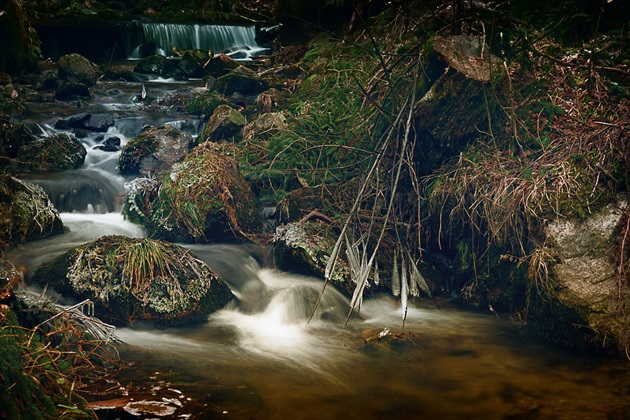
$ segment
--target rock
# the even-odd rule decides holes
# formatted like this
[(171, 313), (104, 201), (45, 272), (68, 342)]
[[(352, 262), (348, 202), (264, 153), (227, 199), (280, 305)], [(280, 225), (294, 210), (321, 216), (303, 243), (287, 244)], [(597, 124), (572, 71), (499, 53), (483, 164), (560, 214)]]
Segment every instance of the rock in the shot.
[(203, 139), (217, 142), (239, 135), (247, 122), (244, 116), (234, 109), (227, 105), (219, 105), (214, 111), (207, 123), (203, 131), (202, 136)]
[(85, 85), (89, 87), (95, 85), (100, 75), (100, 71), (97, 66), (86, 58), (79, 54), (73, 53), (61, 57), (58, 62), (58, 72), (59, 78), (68, 82)]
[(50, 70), (46, 70), (39, 75), (36, 82), (35, 89), (39, 91), (45, 91), (54, 90), (58, 89), (61, 85), (61, 81), (58, 76), (56, 71)]
[(141, 225), (146, 225), (153, 209), (152, 204), (157, 197), (160, 185), (160, 181), (154, 178), (136, 178), (131, 181), (124, 184), (126, 192), (126, 199), (123, 205), (122, 212), (126, 219), (134, 223)]
[(225, 54), (217, 54), (209, 60), (205, 67), (206, 72), (212, 76), (217, 78), (229, 73), (240, 66), (240, 64)]
[(108, 152), (115, 152), (120, 150), (120, 146), (121, 142), (120, 138), (116, 136), (110, 136), (104, 139), (98, 140), (103, 143), (94, 147), (95, 149), (102, 150)]
[(89, 98), (91, 97), (91, 95), (87, 85), (78, 83), (63, 83), (55, 92), (55, 99), (62, 101), (66, 101)]
[(244, 130), (244, 137), (250, 139), (261, 133), (275, 131), (279, 131), (287, 129), (287, 125), (286, 118), (282, 112), (272, 112), (270, 113), (264, 113), (247, 125)]
[(185, 76), (191, 78), (201, 78), (207, 74), (206, 70), (202, 67), (205, 61), (201, 62), (197, 57), (190, 52), (185, 52), (182, 57), (177, 66), (183, 74)]
[(182, 72), (178, 67), (178, 61), (169, 59), (162, 55), (153, 55), (141, 60), (134, 69), (134, 72), (148, 74), (156, 74), (167, 78), (181, 76)]
[(281, 91), (275, 88), (271, 88), (259, 94), (255, 100), (254, 104), (257, 112), (264, 113), (286, 109), (290, 102), (289, 93), (285, 90)]
[(0, 175), (0, 233), (0, 248), (5, 248), (10, 245), (29, 240), (41, 239), (53, 235), (63, 233), (64, 228), (60, 217), (57, 211), (42, 188), (38, 186), (7, 175)]
[(456, 35), (446, 37), (438, 36), (433, 37), (433, 42), (435, 50), (443, 56), (452, 67), (467, 77), (479, 81), (486, 82), (490, 81), (491, 73), (499, 68), (500, 61), (499, 58), (490, 53), (488, 46), (484, 44), (484, 39), (476, 37)]
[(212, 242), (242, 240), (247, 239), (261, 228), (262, 223), (257, 200), (253, 194), (249, 185), (240, 172), (236, 161), (218, 151), (213, 143), (206, 142), (191, 151), (183, 161), (174, 165), (170, 173), (165, 177), (158, 196), (152, 204), (153, 209), (146, 228), (151, 236), (178, 242)]
[(618, 305), (630, 306), (630, 293), (627, 288), (618, 289), (616, 281), (616, 266), (609, 256), (613, 253), (613, 243), (615, 239), (615, 229), (620, 222), (626, 220), (629, 209), (627, 201), (621, 199), (618, 203), (610, 204), (582, 221), (567, 219), (551, 221), (545, 229), (548, 243), (554, 244), (552, 249), (545, 250), (556, 257), (555, 263), (550, 261), (546, 262), (552, 270), (553, 290), (547, 290), (543, 298), (536, 299), (531, 306), (528, 323), (538, 334), (551, 341), (565, 345), (599, 353), (619, 355), (623, 355), (622, 347), (629, 344), (623, 337), (630, 329), (630, 316), (621, 314), (618, 309)]
[(47, 284), (63, 295), (81, 300), (90, 299), (95, 302), (95, 315), (107, 322), (117, 325), (128, 325), (140, 321), (147, 321), (162, 325), (180, 325), (192, 322), (202, 322), (207, 319), (207, 315), (223, 307), (233, 296), (226, 284), (208, 265), (191, 255), (188, 250), (171, 243), (143, 238), (130, 238), (122, 236), (105, 236), (95, 241), (75, 248), (45, 264), (34, 273), (33, 282), (43, 285)]
[(192, 134), (178, 130), (170, 125), (165, 125), (157, 128), (150, 128), (132, 139), (123, 147), (119, 160), (119, 171), (124, 175), (150, 174), (160, 176), (169, 170), (174, 163), (182, 159), (188, 152), (193, 142)]
[(99, 132), (105, 132), (114, 125), (114, 120), (111, 114), (107, 113), (100, 113), (96, 114), (88, 113), (80, 113), (65, 119), (59, 119), (55, 124), (55, 128), (61, 130), (76, 129)]
[(237, 93), (244, 95), (256, 95), (264, 91), (268, 88), (267, 82), (259, 78), (238, 73), (232, 72), (218, 78), (212, 86), (212, 90), (228, 96)]
[[(37, 140), (31, 129), (22, 123), (15, 123), (11, 124), (6, 124), (0, 125), (0, 155), (12, 158), (16, 157), (21, 147)], [(0, 166), (7, 165), (10, 163), (4, 160), (0, 160)]]
[(83, 145), (73, 135), (66, 133), (58, 133), (47, 137), (39, 139), (21, 147), (17, 155), (17, 159), (20, 163), (19, 169), (24, 171), (43, 172), (58, 171), (76, 169), (80, 167), (84, 162), (87, 152)]
[[(276, 267), (281, 270), (306, 275), (316, 276), (322, 278), (324, 277), (325, 269), (337, 239), (337, 235), (329, 224), (318, 221), (300, 221), (277, 226), (273, 242), (273, 254)], [(344, 259), (340, 258), (330, 279), (336, 287), (347, 294), (351, 294), (353, 289), (349, 281), (350, 273), (348, 265)]]

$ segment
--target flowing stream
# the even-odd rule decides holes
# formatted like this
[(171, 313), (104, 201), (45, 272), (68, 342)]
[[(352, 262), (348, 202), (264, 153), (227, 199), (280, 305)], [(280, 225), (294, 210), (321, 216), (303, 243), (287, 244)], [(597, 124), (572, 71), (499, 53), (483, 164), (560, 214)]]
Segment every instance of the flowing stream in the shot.
[[(171, 406), (171, 418), (346, 419), (386, 418), (521, 419), (547, 418), (586, 419), (630, 418), (630, 372), (627, 361), (602, 359), (579, 355), (544, 344), (526, 332), (523, 325), (494, 314), (463, 311), (445, 301), (439, 310), (431, 304), (410, 309), (403, 333), (399, 304), (387, 295), (368, 298), (360, 317), (353, 317), (345, 328), (343, 322), (348, 310), (348, 300), (329, 286), (314, 321), (306, 322), (322, 283), (319, 279), (301, 277), (261, 265), (265, 255), (257, 247), (215, 244), (187, 246), (223, 276), (239, 299), (211, 316), (206, 324), (159, 330), (146, 325), (117, 329), (122, 357), (134, 364), (120, 381), (129, 391), (142, 390), (158, 402)], [(144, 230), (124, 220), (120, 213), (125, 179), (116, 172), (117, 153), (95, 150), (96, 136), (82, 138), (88, 152), (86, 164), (77, 171), (54, 175), (24, 177), (43, 186), (59, 209), (68, 232), (54, 238), (23, 244), (7, 256), (16, 264), (34, 268), (73, 246), (110, 234), (142, 236)], [(114, 112), (116, 123), (106, 135), (118, 136), (123, 143), (140, 132), (142, 125), (172, 123), (195, 134), (201, 129), (202, 122), (183, 115), (165, 115), (141, 109), (130, 100), (141, 88), (140, 84), (101, 82), (88, 109), (74, 109), (72, 104), (43, 104), (27, 123), (48, 134), (57, 118), (79, 112)], [(184, 87), (173, 81), (146, 82), (147, 90), (156, 97)], [(375, 339), (390, 329), (389, 335), (381, 340)], [(156, 416), (136, 414), (147, 419)]]

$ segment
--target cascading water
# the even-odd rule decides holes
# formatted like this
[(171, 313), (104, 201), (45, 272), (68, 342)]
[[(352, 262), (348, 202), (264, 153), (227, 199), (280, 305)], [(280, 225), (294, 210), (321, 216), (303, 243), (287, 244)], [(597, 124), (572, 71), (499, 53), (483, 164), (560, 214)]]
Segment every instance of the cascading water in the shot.
[[(625, 363), (579, 356), (546, 346), (525, 334), (519, 324), (488, 314), (461, 312), (442, 301), (439, 309), (410, 307), (403, 333), (399, 303), (385, 295), (367, 299), (360, 315), (343, 327), (349, 301), (329, 285), (313, 321), (307, 322), (314, 300), (322, 288), (322, 280), (293, 275), (264, 267), (265, 253), (254, 246), (220, 245), (186, 245), (225, 279), (238, 299), (209, 317), (206, 324), (159, 330), (143, 325), (119, 329), (116, 334), (126, 343), (118, 348), (125, 360), (136, 362), (120, 383), (133, 383), (133, 389), (146, 389), (153, 401), (168, 405), (179, 419), (191, 417), (360, 419), (371, 418), (606, 418), (607, 413), (627, 407), (630, 385), (630, 374)], [(89, 152), (84, 167), (74, 172), (50, 176), (29, 176), (30, 181), (41, 184), (63, 211), (62, 218), (68, 231), (60, 236), (21, 245), (6, 255), (17, 265), (35, 267), (75, 246), (108, 234), (143, 236), (143, 229), (123, 220), (120, 211), (120, 196), (125, 179), (116, 173), (115, 163), (118, 153), (95, 149), (97, 133), (81, 139)], [(184, 116), (166, 116), (140, 109), (128, 99), (139, 90), (140, 85), (107, 83), (95, 96), (87, 111), (116, 113), (115, 124), (106, 135), (119, 137), (122, 144), (140, 132), (142, 125), (171, 123), (198, 132), (200, 126)], [(74, 107), (59, 108), (61, 104), (46, 104), (26, 122), (50, 132), (57, 117), (78, 112)], [(181, 85), (147, 82), (147, 89), (158, 96), (180, 89)]]
[(148, 54), (159, 54), (167, 56), (172, 55), (173, 48), (184, 50), (196, 49), (216, 53), (226, 53), (236, 59), (247, 59), (268, 50), (258, 45), (256, 38), (256, 30), (254, 26), (199, 25), (181, 24), (146, 23), (134, 23), (135, 30), (130, 31), (126, 42), (127, 54), (128, 59), (139, 59)]

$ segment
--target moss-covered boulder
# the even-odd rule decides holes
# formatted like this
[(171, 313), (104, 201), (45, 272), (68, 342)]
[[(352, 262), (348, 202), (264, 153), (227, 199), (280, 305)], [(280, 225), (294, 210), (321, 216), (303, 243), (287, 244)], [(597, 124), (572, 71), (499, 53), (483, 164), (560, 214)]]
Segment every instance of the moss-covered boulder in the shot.
[(0, 175), (0, 248), (5, 248), (9, 246), (26, 240), (39, 239), (63, 232), (63, 224), (57, 211), (42, 188), (7, 175)]
[(58, 62), (58, 74), (61, 79), (71, 83), (83, 84), (89, 87), (95, 85), (101, 73), (97, 65), (81, 55), (79, 54), (73, 53), (61, 57)]
[(554, 256), (553, 261), (540, 259), (539, 265), (533, 266), (551, 270), (550, 277), (539, 277), (535, 279), (540, 287), (541, 296), (536, 296), (531, 306), (528, 324), (539, 334), (550, 341), (587, 351), (621, 356), (628, 353), (630, 346), (630, 316), (624, 309), (630, 307), (630, 292), (625, 284), (627, 278), (618, 269), (624, 262), (611, 259), (611, 255), (618, 255), (623, 252), (628, 253), (620, 246), (628, 230), (630, 211), (627, 200), (623, 199), (607, 206), (584, 220), (569, 219), (552, 221), (546, 228), (548, 246), (541, 251), (541, 255)]
[(245, 117), (239, 112), (228, 105), (219, 105), (214, 111), (203, 130), (202, 137), (203, 139), (217, 142), (235, 137), (241, 133), (247, 122)]
[(75, 136), (67, 133), (58, 133), (50, 136), (38, 139), (25, 145), (20, 148), (17, 154), (18, 168), (21, 171), (36, 172), (47, 172), (69, 170), (78, 168), (84, 163), (87, 152), (84, 146), (77, 140)]
[(286, 117), (282, 112), (271, 112), (262, 114), (255, 119), (244, 128), (244, 138), (252, 138), (257, 135), (267, 133), (284, 130), (288, 128)]
[(160, 127), (148, 129), (130, 140), (122, 149), (119, 159), (119, 171), (126, 175), (149, 174), (149, 173), (160, 176), (169, 170), (175, 162), (177, 162), (183, 158), (189, 150), (193, 142), (192, 134), (177, 129), (170, 125), (165, 125)]
[(246, 239), (261, 228), (262, 223), (258, 203), (247, 182), (239, 170), (236, 160), (219, 152), (213, 143), (207, 142), (192, 150), (185, 160), (175, 165), (169, 174), (165, 177), (157, 198), (152, 204), (151, 216), (146, 227), (154, 237), (183, 242), (215, 242)]
[(186, 323), (204, 321), (209, 314), (223, 307), (233, 296), (227, 285), (207, 264), (194, 257), (185, 249), (171, 243), (143, 238), (130, 238), (122, 236), (105, 236), (95, 241), (75, 248), (47, 263), (35, 272), (33, 281), (42, 285), (47, 284), (63, 295), (80, 299), (90, 299), (95, 302), (95, 314), (102, 319), (116, 325), (128, 325), (138, 321), (148, 321), (163, 325), (180, 325)]

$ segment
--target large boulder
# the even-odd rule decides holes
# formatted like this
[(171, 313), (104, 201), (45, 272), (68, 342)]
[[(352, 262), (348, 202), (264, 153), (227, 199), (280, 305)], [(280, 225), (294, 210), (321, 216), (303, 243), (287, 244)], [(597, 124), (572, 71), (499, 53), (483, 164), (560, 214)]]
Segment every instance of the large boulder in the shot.
[(111, 114), (107, 113), (98, 113), (94, 114), (90, 113), (80, 113), (67, 118), (59, 119), (55, 124), (55, 128), (61, 130), (76, 129), (99, 132), (106, 132), (108, 128), (114, 125), (114, 120)]
[(192, 78), (200, 78), (208, 74), (203, 66), (207, 60), (202, 60), (193, 52), (186, 51), (181, 58), (181, 59), (177, 65), (178, 68), (184, 76)]
[(58, 74), (61, 79), (71, 83), (82, 84), (89, 87), (95, 85), (101, 73), (98, 67), (86, 58), (79, 54), (73, 53), (61, 57), (58, 62)]
[(57, 211), (42, 188), (38, 186), (7, 175), (0, 175), (0, 248), (5, 248), (9, 246), (26, 240), (39, 239), (56, 234), (63, 233), (63, 224)]
[(207, 123), (203, 131), (202, 136), (203, 139), (217, 142), (234, 137), (241, 133), (247, 122), (244, 116), (240, 113), (227, 105), (219, 105), (214, 111)]
[(174, 163), (182, 159), (189, 150), (193, 142), (192, 134), (181, 131), (169, 125), (165, 125), (160, 127), (148, 129), (130, 140), (122, 149), (119, 159), (119, 169), (122, 174), (129, 175), (146, 174), (162, 175), (170, 169)]
[(569, 219), (551, 221), (546, 228), (548, 246), (544, 250), (544, 254), (555, 256), (554, 261), (541, 260), (540, 265), (545, 264), (552, 269), (548, 284), (538, 281), (539, 285), (546, 286), (542, 297), (535, 299), (531, 308), (528, 323), (535, 331), (548, 340), (584, 350), (607, 354), (621, 355), (627, 352), (630, 342), (627, 337), (630, 330), (630, 314), (622, 309), (630, 307), (630, 290), (624, 283), (627, 279), (617, 277), (618, 262), (610, 257), (620, 253), (620, 247), (615, 248), (615, 240), (620, 236), (628, 235), (627, 227), (630, 214), (627, 201), (621, 200), (602, 209), (582, 221)]
[(18, 169), (22, 171), (37, 172), (49, 172), (76, 169), (83, 165), (87, 152), (84, 146), (77, 140), (75, 136), (67, 133), (58, 133), (47, 137), (41, 138), (22, 146), (17, 153)]
[(151, 217), (147, 224), (148, 232), (155, 237), (181, 242), (215, 242), (248, 239), (261, 228), (262, 223), (257, 200), (253, 194), (249, 185), (240, 172), (236, 160), (219, 152), (211, 142), (206, 142), (196, 148), (181, 162), (177, 163), (163, 181), (158, 196), (152, 203)]
[(162, 325), (179, 325), (187, 323), (204, 321), (209, 314), (221, 308), (233, 297), (228, 287), (218, 275), (205, 263), (192, 256), (186, 249), (171, 243), (143, 238), (130, 238), (122, 236), (105, 236), (95, 241), (73, 249), (46, 264), (36, 271), (33, 277), (34, 282), (43, 285), (47, 284), (63, 295), (81, 300), (89, 299), (95, 302), (95, 314), (105, 321), (117, 325), (127, 325), (140, 321), (148, 321)]

